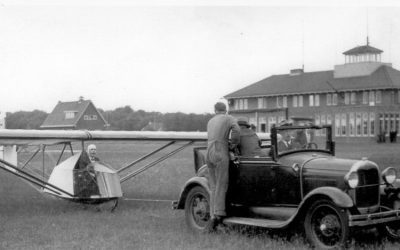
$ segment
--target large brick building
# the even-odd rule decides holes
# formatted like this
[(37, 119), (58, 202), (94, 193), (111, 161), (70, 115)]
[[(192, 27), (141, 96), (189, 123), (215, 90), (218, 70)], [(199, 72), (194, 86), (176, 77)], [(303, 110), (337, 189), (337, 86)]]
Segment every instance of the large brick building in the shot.
[(290, 74), (274, 75), (224, 96), (228, 101), (230, 113), (235, 116), (244, 116), (248, 118), (250, 123), (256, 125), (259, 132), (268, 132), (272, 125), (291, 117), (307, 117), (315, 119), (315, 124), (332, 124), (336, 140), (376, 140), (378, 134), (387, 133), (394, 130), (399, 131), (400, 113), (400, 71), (392, 68), (391, 64), (381, 62), (381, 55), (383, 51), (369, 45), (368, 40), (366, 45), (353, 48), (343, 53), (345, 57), (345, 65), (334, 65), (334, 70), (314, 72), (305, 72), (301, 69), (290, 70)]

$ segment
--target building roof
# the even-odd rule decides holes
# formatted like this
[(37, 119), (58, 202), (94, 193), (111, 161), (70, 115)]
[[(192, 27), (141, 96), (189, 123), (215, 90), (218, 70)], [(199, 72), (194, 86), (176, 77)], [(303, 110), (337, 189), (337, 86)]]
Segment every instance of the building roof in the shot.
[(354, 48), (347, 51), (343, 52), (344, 55), (353, 55), (368, 54), (366, 53), (373, 54), (379, 54), (383, 52), (383, 51), (374, 47), (370, 46), (368, 44), (363, 46), (358, 46)]
[[(91, 104), (94, 106), (90, 100), (84, 100), (80, 99), (82, 100), (71, 102), (59, 102), (53, 110), (47, 117), (41, 126), (41, 128), (50, 127), (75, 127), (77, 123), (80, 119), (85, 111), (89, 106)], [(70, 119), (65, 119), (65, 112), (75, 112), (75, 116)], [(99, 115), (106, 125), (107, 123), (103, 116), (98, 112)]]
[(370, 75), (366, 76), (338, 78), (334, 78), (334, 71), (308, 72), (296, 75), (285, 74), (283, 75), (273, 75), (269, 77), (250, 85), (229, 94), (224, 97), (227, 98), (238, 98), (249, 97), (299, 94), (328, 92), (357, 90), (374, 89), (400, 88), (400, 71), (386, 65), (382, 65)]

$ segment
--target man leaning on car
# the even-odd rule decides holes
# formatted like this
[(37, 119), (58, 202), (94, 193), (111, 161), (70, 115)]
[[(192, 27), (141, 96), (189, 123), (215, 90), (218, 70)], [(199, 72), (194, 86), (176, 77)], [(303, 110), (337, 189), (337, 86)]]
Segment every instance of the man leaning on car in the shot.
[[(240, 129), (235, 119), (227, 113), (226, 104), (219, 102), (214, 105), (215, 112), (215, 116), (207, 123), (208, 142), (206, 160), (209, 172), (209, 177), (211, 192), (211, 202), (210, 207), (211, 221), (209, 225), (209, 232), (215, 231), (218, 224), (222, 223), (223, 218), (226, 217), (225, 204), (226, 193), (228, 188), (229, 174), (229, 149), (232, 149), (238, 145), (240, 140)], [(229, 136), (231, 136), (231, 143), (229, 146)]]

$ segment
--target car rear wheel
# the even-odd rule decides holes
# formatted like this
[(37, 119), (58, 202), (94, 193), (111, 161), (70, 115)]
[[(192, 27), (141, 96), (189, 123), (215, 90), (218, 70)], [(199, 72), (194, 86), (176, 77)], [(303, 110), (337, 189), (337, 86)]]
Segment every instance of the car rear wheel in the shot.
[(192, 231), (202, 232), (207, 230), (207, 226), (210, 222), (210, 197), (207, 191), (202, 187), (198, 186), (191, 189), (188, 194), (185, 203), (185, 212), (186, 222), (190, 229), (194, 230)]
[(309, 208), (305, 218), (304, 224), (306, 236), (312, 246), (318, 249), (333, 249), (345, 247), (349, 236), (348, 218), (345, 210), (338, 207), (330, 200), (322, 200), (316, 202)]

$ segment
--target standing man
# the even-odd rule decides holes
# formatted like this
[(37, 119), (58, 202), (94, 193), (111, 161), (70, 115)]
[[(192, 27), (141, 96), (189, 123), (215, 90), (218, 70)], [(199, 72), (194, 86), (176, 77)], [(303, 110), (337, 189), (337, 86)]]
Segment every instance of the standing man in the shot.
[[(226, 104), (219, 102), (214, 105), (215, 115), (207, 124), (208, 139), (208, 143), (206, 160), (209, 171), (209, 175), (210, 187), (212, 192), (211, 196), (210, 209), (211, 221), (209, 225), (209, 231), (214, 231), (217, 225), (221, 223), (224, 217), (226, 217), (225, 204), (226, 193), (228, 188), (229, 176), (229, 149), (232, 149), (238, 145), (240, 141), (240, 129), (235, 119), (227, 113)], [(231, 136), (231, 140), (229, 145), (229, 136)]]

